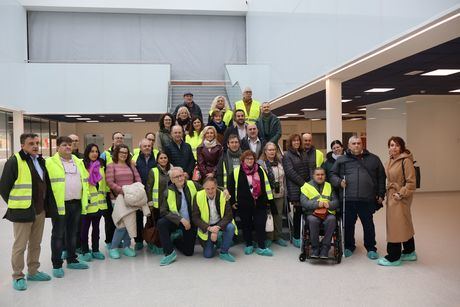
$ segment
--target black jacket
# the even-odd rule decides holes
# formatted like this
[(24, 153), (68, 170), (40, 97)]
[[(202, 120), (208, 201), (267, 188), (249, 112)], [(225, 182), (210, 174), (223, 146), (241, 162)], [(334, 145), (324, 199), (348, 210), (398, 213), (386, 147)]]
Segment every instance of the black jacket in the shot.
[[(334, 164), (331, 170), (330, 181), (334, 187), (339, 188), (342, 180), (345, 177), (347, 184), (345, 195), (347, 200), (354, 201), (375, 201), (377, 195), (384, 198), (386, 189), (386, 177), (384, 168), (378, 156), (375, 155), (364, 149), (361, 161), (347, 149), (345, 155), (339, 157)], [(342, 188), (340, 193), (343, 193)]]
[(236, 125), (235, 124), (231, 124), (226, 130), (224, 136), (222, 144), (225, 152), (227, 149), (227, 145), (229, 136), (232, 134), (236, 135), (238, 138), (241, 145), (241, 140), (239, 137), (238, 129)]
[[(36, 192), (37, 186), (36, 180), (41, 180), (30, 156), (22, 150), (18, 153), (22, 159), (26, 160), (32, 175), (32, 205), (27, 209), (14, 209), (8, 208), (4, 217), (12, 222), (34, 222), (36, 214), (33, 202), (34, 196)], [(0, 181), (0, 194), (5, 202), (8, 202), (9, 196), (18, 175), (18, 167), (16, 155), (12, 155), (5, 164)], [(43, 172), (46, 185), (46, 193), (44, 203), (44, 209), (47, 217), (51, 217), (57, 215), (57, 209), (49, 178), (45, 165), (45, 160), (39, 155), (38, 160)]]
[[(268, 122), (266, 122), (262, 119), (264, 115), (262, 113), (256, 123), (259, 133), (259, 137), (264, 139), (268, 142), (272, 142), (276, 144), (277, 145), (282, 133), (280, 121), (277, 116), (272, 113), (270, 113), (269, 117)], [(267, 125), (267, 127), (264, 126)]]
[(202, 112), (200, 106), (199, 106), (194, 102), (193, 101), (192, 107), (188, 107), (185, 102), (177, 106), (173, 114), (174, 118), (176, 119), (179, 108), (185, 106), (189, 110), (191, 117), (196, 116), (203, 120)]
[[(178, 226), (182, 217), (176, 213), (172, 213), (169, 209), (169, 206), (167, 200), (169, 191), (173, 191), (175, 194), (177, 209), (179, 214), (182, 204), (182, 196), (177, 188), (174, 184), (170, 184), (164, 196), (160, 198), (160, 217), (164, 217), (172, 222)], [(188, 207), (188, 211), (190, 219), (190, 222), (192, 222), (192, 218), (193, 210), (192, 212), (193, 200), (190, 191), (187, 185), (187, 181), (186, 180), (183, 189), (187, 201)], [(202, 189), (200, 185), (195, 182), (193, 182), (197, 190), (198, 191)]]
[(302, 185), (310, 180), (310, 172), (308, 166), (308, 158), (304, 151), (301, 151), (298, 153), (293, 150), (287, 150), (283, 158), (283, 166), (285, 173), (288, 200), (292, 202), (300, 202), (300, 189)]
[[(243, 170), (240, 167), (240, 173), (238, 176), (238, 183), (237, 196), (235, 199), (235, 183), (234, 176), (229, 176), (228, 183), (228, 190), (231, 196), (230, 204), (238, 203), (238, 210), (243, 210), (249, 206), (254, 206), (254, 199), (250, 190), (249, 184), (246, 176)], [(260, 209), (265, 208), (269, 208), (272, 210), (272, 214), (277, 214), (274, 204), (273, 200), (268, 200), (267, 193), (265, 188), (264, 179), (264, 175), (263, 171), (261, 167), (259, 167), (258, 172), (261, 182), (261, 194), (255, 202), (255, 206)]]
[(154, 156), (153, 151), (152, 152), (147, 162), (145, 159), (145, 155), (141, 152), (139, 152), (139, 157), (138, 155), (137, 161), (133, 161), (136, 163), (136, 167), (138, 171), (141, 178), (142, 183), (147, 189), (147, 181), (149, 173), (149, 172), (152, 168), (156, 166), (156, 161)]
[(168, 156), (170, 163), (175, 166), (181, 167), (189, 176), (191, 179), (195, 165), (196, 161), (193, 154), (191, 147), (189, 144), (182, 141), (180, 147), (174, 142), (172, 142), (166, 146), (164, 150)]
[[(248, 137), (247, 136), (241, 140), (241, 148), (242, 152), (247, 151), (245, 150), (250, 150), (249, 141)], [(256, 159), (260, 159), (259, 158), (263, 152), (264, 147), (266, 143), (267, 142), (263, 139), (259, 137), (260, 142), (261, 146), (260, 147), (260, 151), (258, 152), (256, 152)]]

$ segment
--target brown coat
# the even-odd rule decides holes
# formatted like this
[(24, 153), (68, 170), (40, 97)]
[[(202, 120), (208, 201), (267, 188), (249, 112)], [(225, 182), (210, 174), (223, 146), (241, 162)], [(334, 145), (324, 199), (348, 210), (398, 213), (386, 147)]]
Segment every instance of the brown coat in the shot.
[[(397, 158), (392, 158), (386, 163), (385, 168), (387, 179), (387, 185), (386, 204), (387, 208), (386, 213), (387, 235), (387, 241), (393, 243), (405, 242), (414, 236), (414, 231), (410, 209), (414, 192), (416, 188), (415, 176), (415, 172), (413, 164), (413, 155), (409, 152), (400, 154)], [(400, 193), (403, 198), (400, 200), (396, 200), (393, 196), (394, 193)], [(404, 163), (405, 181), (403, 175), (402, 164), (404, 159)]]

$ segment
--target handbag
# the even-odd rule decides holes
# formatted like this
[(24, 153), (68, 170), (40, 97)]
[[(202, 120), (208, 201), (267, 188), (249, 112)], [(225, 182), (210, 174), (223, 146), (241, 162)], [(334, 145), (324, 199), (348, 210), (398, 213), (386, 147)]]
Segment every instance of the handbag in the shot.
[(194, 170), (193, 171), (192, 180), (195, 181), (200, 181), (201, 177), (201, 175), (199, 171), (198, 166), (195, 166)]
[(159, 247), (161, 247), (160, 234), (153, 217), (152, 214), (147, 218), (147, 220), (143, 230), (142, 235), (143, 239), (148, 243), (153, 244)]
[(325, 219), (328, 214), (328, 212), (327, 208), (318, 208), (314, 210), (313, 215), (323, 220)]
[(265, 227), (265, 231), (268, 232), (273, 232), (274, 230), (274, 226), (273, 217), (270, 211), (267, 215), (266, 223)]

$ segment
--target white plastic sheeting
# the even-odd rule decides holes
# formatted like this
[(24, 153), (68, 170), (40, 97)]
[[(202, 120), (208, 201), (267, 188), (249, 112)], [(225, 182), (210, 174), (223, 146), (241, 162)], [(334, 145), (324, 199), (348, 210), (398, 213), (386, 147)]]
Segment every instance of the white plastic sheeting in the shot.
[(31, 62), (98, 63), (142, 63), (171, 64), (171, 78), (177, 80), (224, 80), (224, 64), (246, 64), (246, 25), (244, 16), (164, 15), (135, 14), (86, 13), (50, 12), (28, 12), (29, 38), (29, 58)]

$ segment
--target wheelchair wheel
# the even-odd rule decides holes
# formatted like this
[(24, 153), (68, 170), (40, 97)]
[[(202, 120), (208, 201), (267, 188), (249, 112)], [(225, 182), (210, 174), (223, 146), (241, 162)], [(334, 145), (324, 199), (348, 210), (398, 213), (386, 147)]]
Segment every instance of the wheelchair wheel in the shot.
[(304, 262), (305, 262), (306, 258), (306, 254), (305, 253), (301, 253), (299, 256), (299, 261)]

